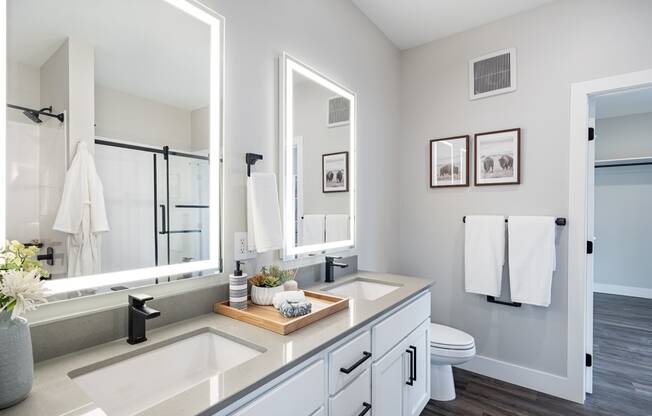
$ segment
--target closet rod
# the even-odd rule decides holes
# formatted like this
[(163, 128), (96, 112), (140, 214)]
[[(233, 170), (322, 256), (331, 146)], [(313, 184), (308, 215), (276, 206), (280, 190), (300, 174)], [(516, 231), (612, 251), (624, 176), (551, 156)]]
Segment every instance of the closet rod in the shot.
[(644, 162), (628, 163), (618, 163), (606, 165), (596, 165), (595, 167), (596, 169), (601, 168), (618, 167), (633, 166), (637, 166), (652, 165), (652, 161), (648, 162)]
[[(561, 217), (557, 217), (555, 221), (556, 225), (560, 226), (564, 226), (568, 223), (567, 222), (566, 218)], [(466, 216), (463, 216), (462, 222), (463, 221), (465, 224), (466, 220)], [(507, 217), (505, 220), (505, 223), (509, 222), (508, 221)]]

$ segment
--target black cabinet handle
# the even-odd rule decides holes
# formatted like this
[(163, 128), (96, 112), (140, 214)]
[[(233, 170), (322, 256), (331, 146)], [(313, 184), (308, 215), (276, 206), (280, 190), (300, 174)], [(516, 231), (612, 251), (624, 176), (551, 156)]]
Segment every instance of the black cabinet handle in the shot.
[(406, 381), (406, 385), (413, 386), (414, 377), (413, 374), (414, 368), (413, 364), (414, 358), (414, 352), (412, 349), (408, 349), (405, 351), (409, 354), (410, 358), (409, 357), (410, 362), (409, 377), (408, 381)]
[(373, 355), (369, 352), (365, 351), (363, 353), (363, 357), (351, 366), (348, 368), (340, 368), (340, 371), (345, 374), (349, 374), (353, 371), (372, 356)]
[(364, 410), (357, 416), (363, 416), (369, 412), (371, 410), (372, 406), (370, 403), (364, 402), (363, 403)]
[(162, 231), (158, 232), (161, 234), (165, 234), (167, 233), (166, 218), (166, 207), (164, 204), (160, 204), (161, 211), (162, 225)]
[(417, 381), (417, 347), (412, 345), (410, 345), (409, 348), (414, 351), (414, 356), (412, 364), (413, 366), (413, 381)]

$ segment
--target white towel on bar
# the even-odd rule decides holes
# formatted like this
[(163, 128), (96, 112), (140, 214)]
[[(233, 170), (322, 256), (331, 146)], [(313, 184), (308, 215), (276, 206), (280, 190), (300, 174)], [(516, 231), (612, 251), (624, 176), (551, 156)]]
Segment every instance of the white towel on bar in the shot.
[(326, 223), (325, 227), (326, 231), (326, 242), (344, 241), (349, 239), (349, 215), (341, 214), (326, 215)]
[(325, 214), (310, 214), (308, 215), (304, 215), (302, 222), (302, 240), (301, 244), (304, 245), (320, 244), (324, 242), (325, 220)]
[(511, 294), (512, 301), (546, 307), (550, 305), (552, 276), (556, 268), (555, 225), (555, 218), (544, 216), (510, 216), (508, 220), (508, 233), (509, 267)]
[(255, 250), (260, 253), (275, 249), (280, 249), (282, 246), (282, 238), (281, 219), (276, 180), (275, 173), (266, 173), (254, 172), (247, 179), (247, 216), (248, 238), (248, 246), (250, 250)]
[(465, 225), (465, 292), (494, 296), (500, 296), (501, 290), (502, 273), (505, 256), (505, 225), (503, 216), (466, 216)]

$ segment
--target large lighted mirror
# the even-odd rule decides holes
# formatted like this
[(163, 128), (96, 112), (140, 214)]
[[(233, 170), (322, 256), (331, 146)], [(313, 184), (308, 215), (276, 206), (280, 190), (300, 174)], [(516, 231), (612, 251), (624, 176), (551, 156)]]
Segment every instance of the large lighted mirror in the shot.
[(222, 19), (193, 0), (7, 0), (6, 113), (6, 159), (4, 153), (3, 222), (0, 237), (39, 247), (39, 258), (49, 275), (46, 285), (51, 301), (177, 280), (214, 272), (220, 266), (220, 185), (222, 65)]
[(356, 133), (355, 112), (355, 94), (349, 90), (285, 53), (281, 59), (281, 96), (282, 100), (281, 123), (281, 158), (283, 205), (284, 253), (287, 257), (354, 247), (355, 227), (355, 137)]

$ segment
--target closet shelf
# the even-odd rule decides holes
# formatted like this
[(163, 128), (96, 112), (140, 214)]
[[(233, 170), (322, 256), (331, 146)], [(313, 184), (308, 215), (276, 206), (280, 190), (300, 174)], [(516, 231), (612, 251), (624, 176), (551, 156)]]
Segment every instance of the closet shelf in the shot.
[(652, 165), (652, 156), (647, 156), (645, 157), (639, 157), (625, 158), (611, 159), (595, 160), (595, 168), (611, 167), (628, 166)]

